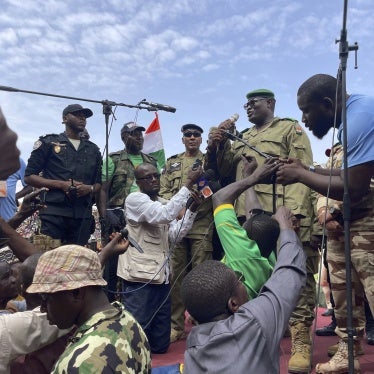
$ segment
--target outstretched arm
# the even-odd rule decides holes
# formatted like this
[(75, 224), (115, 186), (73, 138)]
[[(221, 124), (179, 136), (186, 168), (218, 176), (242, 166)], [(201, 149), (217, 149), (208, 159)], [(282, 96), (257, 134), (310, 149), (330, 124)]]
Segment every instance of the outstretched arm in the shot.
[[(279, 168), (280, 164), (274, 159), (270, 158), (264, 161), (266, 162), (262, 166), (258, 168), (251, 174), (245, 178), (241, 180), (234, 182), (216, 192), (213, 196), (213, 206), (214, 210), (217, 206), (224, 204), (233, 204), (237, 197), (247, 189), (258, 183), (270, 183), (270, 178), (275, 172)], [(242, 156), (244, 170), (248, 170), (248, 174), (257, 164), (254, 158), (249, 158), (249, 161), (246, 157)]]
[[(321, 194), (326, 195), (329, 187), (330, 189), (329, 197), (338, 200), (343, 200), (344, 186), (344, 177), (343, 170), (341, 170), (340, 175), (332, 175), (331, 177), (322, 169), (316, 169), (314, 173), (306, 169), (299, 159), (290, 159), (287, 164), (282, 164), (282, 165), (277, 172), (277, 182), (286, 185), (299, 182), (313, 189)], [(369, 189), (371, 177), (374, 175), (374, 161), (348, 168), (348, 188), (352, 201), (357, 201), (365, 195)]]

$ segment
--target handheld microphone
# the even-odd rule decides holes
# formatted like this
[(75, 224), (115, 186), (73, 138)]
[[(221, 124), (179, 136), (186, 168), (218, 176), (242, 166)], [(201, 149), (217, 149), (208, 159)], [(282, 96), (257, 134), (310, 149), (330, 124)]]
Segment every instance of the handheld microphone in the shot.
[(240, 114), (236, 113), (234, 114), (228, 119), (232, 120), (230, 121), (234, 123), (239, 119), (239, 115)]
[(176, 108), (166, 105), (162, 104), (149, 102), (145, 101), (140, 102), (143, 104), (145, 104), (157, 109), (157, 110), (161, 110), (174, 113), (176, 112)]
[[(217, 182), (217, 177), (216, 172), (212, 169), (207, 169), (198, 180), (196, 183), (197, 183), (198, 190), (201, 191), (201, 192), (205, 199), (211, 196), (222, 187), (218, 181)], [(186, 206), (186, 210), (190, 207), (194, 200), (191, 196), (187, 201)], [(198, 160), (194, 161), (197, 162)]]
[(128, 235), (128, 230), (125, 228), (123, 228), (120, 232), (122, 238), (126, 240), (129, 240), (131, 246), (132, 246), (138, 250), (138, 252), (143, 253), (144, 253), (143, 249), (140, 246), (132, 237)]

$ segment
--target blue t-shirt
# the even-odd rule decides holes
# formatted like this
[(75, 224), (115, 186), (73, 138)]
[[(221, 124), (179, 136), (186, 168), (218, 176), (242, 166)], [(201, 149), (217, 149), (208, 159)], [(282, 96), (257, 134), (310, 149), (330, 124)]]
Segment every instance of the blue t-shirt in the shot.
[[(352, 167), (369, 162), (374, 160), (374, 97), (357, 94), (352, 94), (347, 101), (347, 155), (348, 167)], [(338, 138), (340, 143), (344, 145), (342, 137), (343, 137), (343, 127), (341, 123), (338, 132)]]
[(20, 157), (20, 169), (15, 173), (8, 177), (6, 181), (6, 197), (0, 197), (0, 215), (4, 220), (8, 220), (13, 217), (17, 210), (16, 199), (15, 200), (16, 192), (17, 181), (21, 181), (22, 185), (26, 186), (24, 179), (26, 165), (24, 161)]

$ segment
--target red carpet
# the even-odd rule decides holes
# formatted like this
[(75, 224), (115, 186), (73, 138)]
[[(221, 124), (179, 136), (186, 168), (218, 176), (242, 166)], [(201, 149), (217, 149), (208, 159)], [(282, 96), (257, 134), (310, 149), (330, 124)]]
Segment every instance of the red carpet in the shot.
[[(183, 356), (185, 348), (185, 339), (171, 344), (169, 350), (166, 354), (152, 355), (152, 361), (153, 367), (157, 367), (167, 365), (183, 362)], [(313, 369), (311, 373), (315, 373), (314, 368), (315, 364), (328, 361), (327, 351), (327, 347), (338, 342), (338, 338), (336, 336), (332, 337), (319, 337), (314, 335)], [(359, 357), (361, 368), (361, 374), (374, 374), (374, 347), (367, 344), (364, 338), (363, 344), (365, 355)], [(287, 374), (287, 366), (290, 355), (291, 339), (289, 338), (283, 338), (281, 343), (280, 360), (280, 374)], [(331, 322), (331, 318), (320, 316), (324, 309), (320, 309), (318, 313), (317, 328), (323, 327)], [(186, 325), (186, 331), (190, 330), (192, 326)]]

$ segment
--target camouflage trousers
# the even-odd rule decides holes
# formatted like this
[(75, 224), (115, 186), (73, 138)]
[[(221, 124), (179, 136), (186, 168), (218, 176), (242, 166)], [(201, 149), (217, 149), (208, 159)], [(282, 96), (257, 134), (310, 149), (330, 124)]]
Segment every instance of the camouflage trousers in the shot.
[[(356, 331), (357, 336), (363, 336), (365, 327), (364, 296), (366, 295), (371, 311), (374, 312), (374, 232), (370, 231), (363, 231), (359, 232), (351, 232), (351, 266), (352, 296), (352, 321), (353, 327)], [(341, 338), (347, 337), (347, 328), (346, 273), (345, 266), (346, 262), (344, 244), (344, 233), (329, 233), (327, 241), (327, 258), (329, 269), (332, 292), (335, 304), (335, 314), (338, 327), (336, 331)]]
[(174, 329), (184, 331), (184, 319), (185, 307), (182, 301), (181, 294), (181, 285), (185, 276), (190, 269), (203, 262), (212, 259), (212, 241), (205, 238), (194, 239), (190, 238), (185, 238), (180, 242), (178, 243), (172, 251), (171, 260), (171, 270), (172, 274), (171, 289), (171, 327)]

